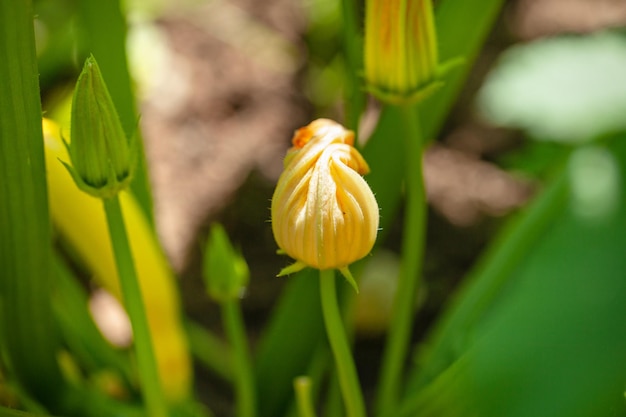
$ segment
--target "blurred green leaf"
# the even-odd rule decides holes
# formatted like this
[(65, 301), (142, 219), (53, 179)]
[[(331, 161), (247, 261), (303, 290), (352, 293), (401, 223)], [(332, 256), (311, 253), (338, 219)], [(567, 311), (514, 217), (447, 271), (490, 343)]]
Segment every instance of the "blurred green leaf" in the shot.
[(437, 35), (441, 62), (445, 62), (457, 58), (464, 58), (463, 65), (454, 68), (444, 79), (445, 83), (443, 87), (419, 105), (419, 112), (423, 129), (423, 136), (429, 141), (436, 137), (459, 94), (482, 46), (496, 19), (504, 2), (503, 0), (468, 0), (464, 1), (442, 0), (437, 3), (435, 14)]
[(498, 165), (507, 171), (527, 178), (544, 180), (553, 168), (555, 161), (561, 160), (563, 155), (569, 151), (569, 146), (553, 142), (541, 141), (525, 141), (517, 147), (509, 152), (498, 157), (497, 160)]
[(63, 261), (58, 255), (53, 258), (56, 282), (55, 295), (53, 299), (53, 309), (65, 342), (72, 354), (78, 358), (82, 367), (88, 372), (94, 372), (105, 369), (115, 370), (124, 378), (126, 383), (130, 383), (133, 379), (129, 359), (119, 351), (113, 348), (104, 338), (95, 324), (88, 308), (88, 301), (87, 296)]
[(278, 303), (274, 308), (272, 319), (266, 328), (265, 333), (258, 350), (256, 372), (258, 394), (259, 416), (278, 416), (284, 413), (289, 403), (289, 399), (293, 394), (292, 383), (294, 378), (306, 372), (310, 361), (323, 335), (323, 326), (319, 293), (319, 279), (317, 271), (307, 268), (299, 273), (285, 278), (276, 278), (290, 280)]
[[(448, 322), (456, 321), (456, 354), (448, 349), (450, 366), (431, 379), (430, 385), (414, 387), (407, 399), (403, 415), (433, 415), (450, 416), (465, 415), (530, 417), (539, 415), (592, 417), (626, 415), (624, 399), (624, 384), (626, 380), (626, 333), (626, 259), (623, 255), (626, 238), (626, 194), (617, 189), (618, 209), (593, 218), (580, 214), (573, 199), (555, 205), (559, 210), (532, 233), (536, 238), (513, 268), (505, 271), (503, 285), (493, 288), (485, 287), (484, 272), (463, 291)], [(610, 152), (615, 157), (621, 184), (626, 180), (626, 133), (611, 141)], [(482, 293), (496, 292), (479, 304), (475, 296), (482, 287)], [(441, 358), (445, 351), (426, 358), (425, 368), (432, 367), (429, 361)], [(566, 189), (570, 189), (572, 176), (566, 178)], [(448, 347), (455, 345), (448, 337)]]
[(232, 353), (229, 346), (221, 339), (200, 325), (191, 320), (186, 320), (185, 327), (191, 351), (195, 358), (203, 365), (226, 381), (231, 382), (234, 378), (233, 362)]
[(458, 359), (467, 346), (467, 341), (475, 324), (489, 307), (501, 289), (507, 282), (509, 277), (542, 237), (547, 227), (561, 212), (568, 198), (565, 165), (557, 162), (554, 177), (540, 195), (523, 211), (511, 219), (491, 243), (457, 291), (452, 297), (449, 304), (440, 316), (425, 344), (419, 347), (414, 367), (407, 390), (407, 396), (412, 395), (436, 379), (444, 370)]
[(44, 92), (54, 86), (54, 82), (67, 73), (71, 72), (74, 61), (73, 56), (75, 45), (75, 29), (71, 21), (75, 7), (74, 3), (70, 0), (35, 0), (34, 4), (35, 12), (35, 32), (38, 60), (38, 66), (40, 73), (40, 86)]
[(47, 406), (58, 406), (59, 396), (65, 386), (55, 357), (59, 344), (58, 335), (52, 319), (50, 292), (52, 288), (51, 231), (47, 202), (47, 193), (41, 117), (41, 110), (34, 36), (32, 2), (27, 0), (16, 2), (0, 1), (0, 95), (0, 264), (2, 271), (0, 282), (0, 323), (2, 354), (0, 358), (12, 377), (32, 395)]
[(619, 166), (613, 154), (602, 146), (594, 145), (581, 147), (573, 153), (568, 164), (568, 172), (571, 194), (570, 203), (571, 209), (576, 215), (589, 221), (602, 221), (606, 217), (612, 215), (619, 206), (619, 202), (622, 197), (623, 178), (620, 178)]
[(363, 150), (363, 155), (370, 167), (371, 171), (365, 178), (374, 193), (380, 209), (380, 230), (377, 242), (382, 243), (389, 227), (393, 223), (401, 199), (402, 182), (405, 170), (404, 157), (403, 151), (405, 142), (403, 138), (405, 125), (402, 121), (402, 115), (398, 106), (385, 106), (382, 111), (375, 130)]
[(476, 403), (470, 406), (485, 416), (531, 416), (544, 415), (569, 417), (580, 416), (594, 417), (624, 415), (624, 386), (626, 371), (626, 322), (621, 318), (626, 317), (626, 259), (621, 252), (626, 245), (626, 205), (622, 205), (621, 211), (611, 219), (601, 224), (582, 221), (567, 209), (512, 278), (514, 282), (491, 313), (488, 320), (477, 330), (475, 346), (469, 351), (466, 389)]
[(47, 417), (47, 415), (45, 414), (35, 414), (27, 412), (21, 411), (0, 406), (0, 417)]
[(479, 95), (480, 108), (489, 121), (499, 125), (524, 129), (536, 138), (577, 143), (625, 128), (626, 122), (626, 37), (617, 33), (605, 32), (587, 36), (551, 38), (513, 47), (503, 54), (498, 64), (489, 75)]

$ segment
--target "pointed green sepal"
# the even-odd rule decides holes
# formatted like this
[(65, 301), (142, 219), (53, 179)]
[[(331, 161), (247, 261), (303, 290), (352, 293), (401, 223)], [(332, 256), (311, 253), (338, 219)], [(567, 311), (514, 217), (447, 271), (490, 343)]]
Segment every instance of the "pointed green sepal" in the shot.
[(384, 89), (371, 85), (366, 86), (365, 90), (381, 101), (381, 102), (396, 105), (405, 105), (421, 101), (427, 98), (445, 84), (441, 81), (434, 81), (421, 87), (417, 90), (406, 93), (402, 93), (391, 91), (385, 91)]
[(442, 78), (447, 75), (453, 70), (465, 64), (466, 60), (464, 56), (459, 56), (447, 60), (447, 61), (440, 63), (437, 69), (437, 78), (441, 79)]
[(292, 274), (300, 271), (307, 267), (307, 265), (300, 261), (298, 261), (282, 269), (281, 270), (277, 276), (278, 277), (280, 277)]
[(406, 105), (420, 102), (428, 98), (446, 84), (442, 79), (450, 72), (465, 62), (464, 58), (458, 57), (449, 60), (439, 65), (436, 71), (434, 80), (412, 91), (405, 92), (389, 91), (374, 85), (366, 85), (365, 90), (381, 101), (385, 103), (396, 105)]
[(347, 267), (339, 268), (339, 270), (344, 277), (347, 281), (350, 284), (357, 294), (359, 293), (358, 285), (357, 284), (348, 267), (346, 266)]

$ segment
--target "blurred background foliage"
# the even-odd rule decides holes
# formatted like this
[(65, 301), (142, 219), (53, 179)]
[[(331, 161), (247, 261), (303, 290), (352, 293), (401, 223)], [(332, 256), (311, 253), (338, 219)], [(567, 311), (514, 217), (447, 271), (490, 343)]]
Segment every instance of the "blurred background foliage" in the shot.
[[(413, 336), (414, 350), (400, 412), (401, 416), (625, 416), (626, 360), (626, 97), (626, 7), (621, 0), (555, 0), (477, 1), (439, 0), (436, 4), (441, 57), (463, 56), (466, 64), (450, 74), (444, 90), (421, 105), (420, 116), (431, 145), (425, 157), (425, 175), (430, 206), (424, 285), (416, 295), (420, 308)], [(181, 413), (204, 414), (203, 403), (217, 416), (233, 415), (231, 353), (223, 335), (218, 304), (207, 297), (202, 278), (202, 250), (211, 222), (220, 221), (248, 263), (251, 278), (241, 303), (254, 358), (260, 416), (290, 415), (293, 377), (304, 372), (325, 374), (328, 361), (316, 294), (316, 277), (307, 272), (285, 280), (274, 277), (286, 260), (276, 255), (269, 225), (269, 199), (293, 130), (318, 116), (347, 120), (344, 96), (354, 94), (344, 42), (346, 16), (335, 0), (184, 0), (129, 0), (121, 4), (84, 0), (35, 0), (35, 33), (44, 113), (68, 132), (71, 91), (85, 56), (92, 52), (97, 57), (127, 133), (143, 136), (148, 177), (140, 176), (132, 188), (144, 215), (155, 227), (180, 288), (185, 327), (195, 362), (194, 402), (183, 405)], [(398, 115), (370, 100), (362, 103), (359, 142), (373, 172), (368, 178), (380, 202), (383, 228), (376, 252), (357, 267), (362, 269), (361, 296), (345, 301), (355, 325), (355, 354), (367, 399), (373, 395), (396, 276), (401, 229), (403, 163)], [(57, 221), (56, 294), (54, 309), (68, 355), (61, 361), (76, 383), (96, 387), (121, 403), (137, 401), (127, 349), (130, 337), (116, 301), (96, 303), (102, 293), (90, 270)], [(35, 399), (0, 378), (0, 404), (42, 412)], [(320, 377), (318, 389), (333, 392), (332, 382)], [(362, 2), (356, 2), (356, 25), (361, 28)], [(115, 412), (132, 414), (138, 410), (119, 405)], [(0, 415), (22, 415), (2, 407)], [(342, 414), (329, 405), (327, 415)]]

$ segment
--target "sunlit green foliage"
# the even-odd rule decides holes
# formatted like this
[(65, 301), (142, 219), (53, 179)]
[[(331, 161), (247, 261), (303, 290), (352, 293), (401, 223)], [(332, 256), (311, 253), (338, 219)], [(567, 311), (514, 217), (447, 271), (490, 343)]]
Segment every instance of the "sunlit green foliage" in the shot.
[[(419, 316), (441, 276), (419, 279), (428, 266), (428, 240), (425, 238), (428, 212), (422, 186), (421, 157), (431, 144), (438, 142), (488, 36), (506, 17), (501, 0), (435, 1), (434, 22), (440, 63), (461, 58), (442, 78), (440, 88), (413, 107), (371, 104), (364, 85), (364, 1), (313, 0), (298, 3), (309, 26), (302, 40), (288, 39), (271, 32), (294, 67), (311, 119), (331, 114), (357, 134), (356, 144), (372, 171), (365, 177), (380, 207), (380, 229), (373, 253), (350, 267), (358, 283), (364, 271), (374, 264), (376, 285), (388, 306), (371, 328), (392, 334), (387, 342), (381, 335), (376, 350), (387, 352), (365, 360), (356, 355), (356, 368), (365, 392), (356, 392), (352, 360), (337, 364), (334, 359), (351, 355), (344, 336), (360, 355), (353, 308), (374, 308), (330, 272), (308, 269), (276, 279), (278, 270), (267, 278), (286, 281), (271, 305), (263, 306), (267, 320), (247, 320), (244, 302), (260, 283), (249, 280), (256, 270), (255, 259), (236, 249), (240, 246), (227, 224), (213, 227), (195, 269), (176, 280), (155, 238), (151, 193), (142, 145), (130, 192), (122, 194), (117, 220), (125, 218), (140, 283), (134, 294), (121, 296), (110, 243), (120, 245), (119, 231), (108, 234), (100, 201), (82, 200), (69, 176), (63, 178), (57, 144), (70, 137), (69, 100), (85, 57), (96, 57), (122, 126), (116, 128), (142, 142), (136, 90), (127, 57), (129, 22), (152, 22), (205, 2), (67, 0), (0, 1), (0, 416), (353, 416), (365, 413), (376, 417), (613, 417), (626, 415), (626, 37), (618, 28), (505, 46), (482, 80), (465, 97), (486, 123), (519, 131), (519, 145), (499, 153), (492, 162), (533, 182), (534, 196), (517, 212), (499, 222), (482, 254), (430, 317)], [(135, 331), (133, 340), (114, 346), (92, 311), (90, 293), (96, 281), (105, 287), (129, 310), (144, 302), (150, 331)], [(183, 307), (178, 293), (192, 274), (206, 288), (195, 298), (223, 321), (203, 316), (201, 325)], [(156, 359), (147, 385), (143, 350), (131, 346), (154, 347)], [(145, 390), (160, 381), (164, 392), (156, 409)], [(245, 2), (206, 2), (227, 7), (235, 21)], [(47, 119), (41, 132), (41, 89), (46, 113), (62, 127)], [(299, 60), (290, 55), (306, 47), (306, 59)], [(392, 297), (398, 284), (403, 301)], [(192, 357), (196, 360), (196, 375), (190, 370)], [(268, 212), (268, 204), (250, 209)]]

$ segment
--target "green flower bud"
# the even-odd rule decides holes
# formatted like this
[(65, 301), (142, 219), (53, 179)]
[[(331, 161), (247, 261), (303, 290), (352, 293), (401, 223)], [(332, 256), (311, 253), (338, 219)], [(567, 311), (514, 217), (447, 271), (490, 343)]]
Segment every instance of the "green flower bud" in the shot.
[(219, 302), (223, 302), (238, 298), (240, 297), (249, 280), (249, 271), (248, 266), (243, 256), (234, 249), (223, 227), (219, 224), (214, 224), (211, 228), (208, 245), (205, 249), (203, 260), (203, 275), (206, 287), (210, 297)]
[(115, 196), (118, 192), (127, 187), (131, 180), (136, 155), (135, 141), (129, 142), (126, 136), (100, 70), (94, 57), (90, 56), (86, 61), (75, 88), (73, 99), (71, 116), (71, 144), (66, 144), (72, 165), (64, 163), (79, 188), (90, 195), (101, 198), (109, 198)]

